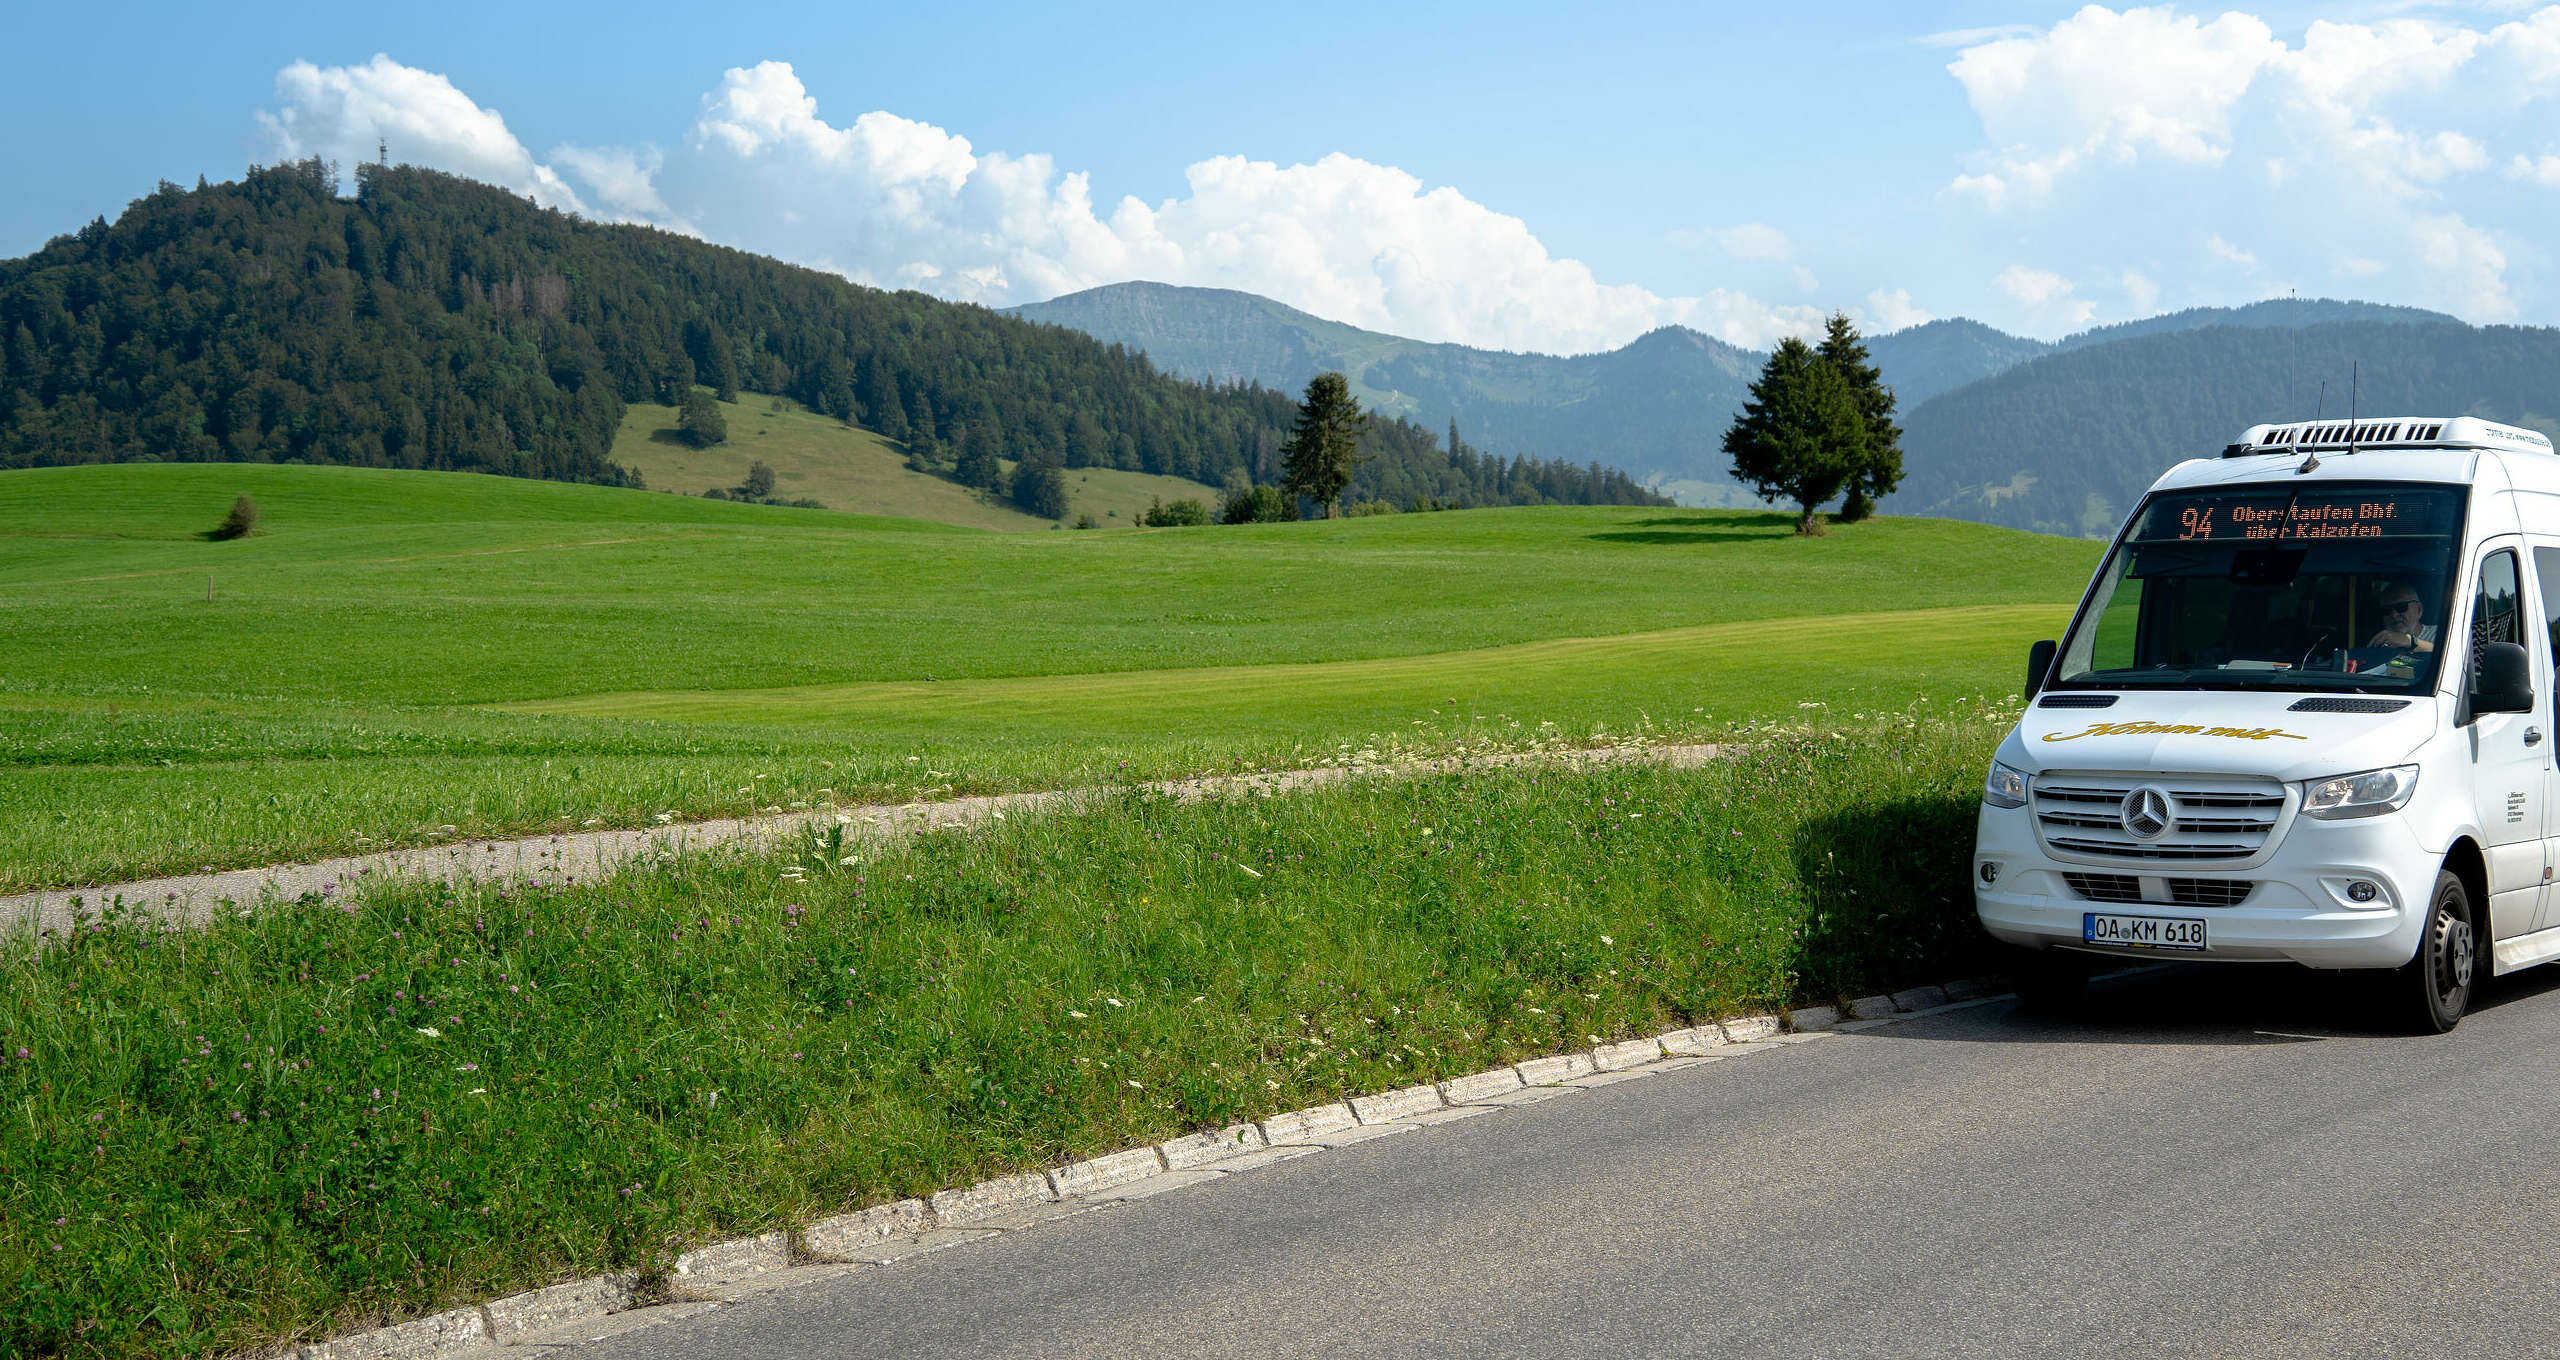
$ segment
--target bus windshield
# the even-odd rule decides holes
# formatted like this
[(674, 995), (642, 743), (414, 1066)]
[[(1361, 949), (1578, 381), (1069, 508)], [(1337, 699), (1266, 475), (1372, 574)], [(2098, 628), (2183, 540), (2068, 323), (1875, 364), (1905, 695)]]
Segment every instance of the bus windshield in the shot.
[(2093, 596), (2062, 652), (2056, 683), (2067, 688), (2251, 688), (2423, 692), (2433, 686), (2445, 650), (2443, 624), (2461, 536), (2465, 488), (2445, 485), (2320, 483), (2299, 488), (2261, 485), (2158, 494), (2147, 501), (2101, 571)]

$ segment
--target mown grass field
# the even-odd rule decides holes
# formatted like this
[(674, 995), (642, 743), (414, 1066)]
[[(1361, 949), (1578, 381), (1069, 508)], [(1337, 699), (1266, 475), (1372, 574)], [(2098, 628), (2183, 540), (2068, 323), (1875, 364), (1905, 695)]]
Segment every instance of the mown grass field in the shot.
[[(1523, 509), (1112, 534), (986, 534), (939, 524), (451, 474), (229, 465), (43, 469), (0, 474), (0, 856), (0, 890), (304, 858), (391, 845), (841, 801), (1186, 774), (1219, 768), (1623, 733), (1706, 734), (1751, 718), (1904, 706), (2012, 690), (2024, 643), (2056, 631), (2096, 554), (2095, 545), (1944, 521), (1887, 520), (1794, 540), (1783, 515), (1646, 509)], [(244, 491), (265, 510), (258, 535), (226, 544), (199, 538)]]
[[(961, 526), (1005, 531), (1048, 530), (1056, 526), (942, 478), (908, 469), (903, 451), (872, 431), (846, 425), (781, 396), (750, 395), (738, 403), (719, 403), (729, 432), (728, 442), (699, 450), (677, 437), (677, 408), (649, 403), (631, 404), (613, 446), (612, 461), (639, 470), (650, 489), (692, 494), (742, 485), (753, 462), (762, 461), (775, 470), (778, 500), (814, 499), (831, 510), (931, 520)], [(1113, 469), (1067, 469), (1068, 523), (1087, 513), (1103, 528), (1133, 528), (1153, 499), (1217, 501), (1218, 490), (1186, 479)]]
[(2015, 706), (1964, 706), (1961, 714), (1871, 715), (1857, 734), (1759, 729), (1741, 757), (1702, 768), (1480, 771), (1203, 804), (1124, 794), (1079, 811), (927, 837), (842, 865), (841, 846), (812, 846), (797, 859), (707, 856), (578, 888), (458, 891), (394, 884), (175, 933), (115, 920), (37, 953), (21, 938), (0, 952), (0, 1354), (160, 1356), (232, 1353), (616, 1268), (658, 1271), (682, 1247), (1329, 1100), (1789, 1001), (1930, 981), (1980, 966), (1964, 868), (1982, 763)]

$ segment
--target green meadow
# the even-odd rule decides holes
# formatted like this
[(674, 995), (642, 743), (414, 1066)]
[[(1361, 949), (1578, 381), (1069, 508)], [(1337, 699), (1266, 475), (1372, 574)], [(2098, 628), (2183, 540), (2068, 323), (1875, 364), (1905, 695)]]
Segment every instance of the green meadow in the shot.
[(971, 832), (934, 832), (848, 862), (840, 842), (770, 856), (700, 855), (592, 885), (457, 890), (394, 882), (166, 934), (146, 919), (110, 919), (39, 950), (21, 935), (0, 944), (0, 1355), (156, 1356), (249, 1353), (606, 1270), (636, 1270), (653, 1286), (686, 1247), (1306, 1106), (1771, 1006), (1940, 980), (1983, 968), (1965, 870), (1983, 760), (2015, 705), (1923, 717), (1873, 714), (1860, 735), (1763, 728), (1737, 757), (1700, 767), (1517, 768), (1346, 782), (1299, 794), (1187, 802), (1132, 792)]
[[(930, 522), (457, 474), (242, 465), (123, 465), (0, 473), (0, 891), (296, 859), (452, 838), (622, 825), (777, 808), (1632, 736), (1711, 736), (1741, 722), (1820, 715), (1853, 727), (1861, 713), (2012, 692), (2026, 642), (2055, 634), (2097, 555), (2097, 545), (1947, 521), (1886, 519), (1799, 541), (1782, 514), (1583, 507), (1506, 509), (1231, 528), (1003, 535)], [(231, 543), (201, 537), (244, 492), (263, 509), (257, 534)]]

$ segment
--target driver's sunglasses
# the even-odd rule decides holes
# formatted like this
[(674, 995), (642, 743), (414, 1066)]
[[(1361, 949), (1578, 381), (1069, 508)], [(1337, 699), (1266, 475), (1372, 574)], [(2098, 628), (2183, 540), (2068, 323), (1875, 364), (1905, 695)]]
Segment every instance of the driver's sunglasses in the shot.
[(2397, 612), (2407, 609), (2417, 609), (2420, 605), (2420, 601), (2412, 599), (2403, 601), (2385, 603), (2382, 607), (2384, 612)]

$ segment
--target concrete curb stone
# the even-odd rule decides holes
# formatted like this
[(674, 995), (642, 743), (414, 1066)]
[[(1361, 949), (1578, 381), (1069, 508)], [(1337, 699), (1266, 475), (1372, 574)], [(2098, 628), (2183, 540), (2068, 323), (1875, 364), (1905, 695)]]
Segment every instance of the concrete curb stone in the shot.
[(1838, 1024), (1842, 1018), (1839, 1009), (1833, 1006), (1812, 1006), (1789, 1011), (1786, 1016), (1789, 1029), (1799, 1033), (1829, 1029)]
[(1504, 1067), (1439, 1083), (1439, 1090), (1443, 1100), (1451, 1106), (1468, 1104), (1493, 1096), (1521, 1090), (1523, 1083), (1516, 1068)]
[(1739, 1044), (1766, 1040), (1781, 1032), (1777, 1016), (1763, 1014), (1735, 1018), (1720, 1022), (1720, 1027), (1731, 1042)]
[(1919, 1011), (1931, 1009), (1948, 1003), (1949, 999), (1943, 988), (1933, 985), (1915, 988), (1893, 994), (1892, 1000), (1904, 1011)]
[(989, 1217), (1024, 1204), (1054, 1201), (1055, 1195), (1045, 1175), (1034, 1173), (991, 1179), (971, 1187), (937, 1192), (929, 1201), (936, 1224), (940, 1226), (960, 1226), (978, 1218)]
[(1347, 1103), (1335, 1103), (1269, 1117), (1259, 1122), (1258, 1127), (1266, 1143), (1273, 1146), (1314, 1141), (1318, 1137), (1358, 1126), (1359, 1120)]
[(1374, 1095), (1354, 1097), (1347, 1103), (1363, 1125), (1383, 1123), (1444, 1108), (1444, 1102), (1435, 1084), (1420, 1084)]
[(1292, 1144), (1260, 1148), (1251, 1152), (1242, 1153), (1214, 1164), (1214, 1168), (1222, 1174), (1233, 1174), (1324, 1151), (1323, 1147), (1312, 1144)]
[(574, 1321), (588, 1321), (631, 1309), (635, 1305), (638, 1276), (628, 1272), (576, 1280), (495, 1300), (485, 1306), (488, 1337), (500, 1345), (515, 1345), (525, 1334)]
[(1862, 1020), (1873, 1020), (1891, 1017), (1903, 1009), (1893, 996), (1886, 995), (1877, 995), (1855, 999), (1849, 1003), (1848, 1012), (1855, 1018)]
[(800, 1231), (799, 1252), (819, 1261), (850, 1260), (849, 1251), (870, 1245), (890, 1236), (921, 1234), (931, 1226), (930, 1212), (922, 1199), (908, 1199), (822, 1220)]
[(1515, 1069), (1524, 1085), (1533, 1086), (1559, 1083), (1588, 1074), (1594, 1070), (1588, 1053), (1570, 1053), (1546, 1058), (1528, 1060), (1516, 1065)]
[(1181, 1171), (1233, 1158), (1242, 1154), (1263, 1149), (1266, 1145), (1260, 1130), (1251, 1124), (1237, 1124), (1168, 1141), (1156, 1147), (1167, 1171)]
[(1667, 1057), (1676, 1058), (1703, 1056), (1732, 1042), (1721, 1028), (1711, 1023), (1704, 1025), (1667, 1032), (1657, 1037), (1661, 1050)]
[(442, 1355), (488, 1339), (488, 1321), (481, 1308), (476, 1306), (440, 1313), (338, 1339), (300, 1346), (298, 1360), (395, 1360)]
[(1661, 1043), (1653, 1037), (1599, 1045), (1590, 1050), (1594, 1068), (1601, 1072), (1619, 1071), (1660, 1062), (1664, 1056)]
[(1319, 1136), (1311, 1140), (1318, 1146), (1329, 1149), (1339, 1148), (1383, 1137), (1412, 1131), (1419, 1126), (1407, 1121), (1391, 1121), (1378, 1124), (1358, 1126)]
[(1154, 1146), (1148, 1146), (1115, 1153), (1054, 1169), (1048, 1173), (1049, 1185), (1058, 1198), (1087, 1195), (1136, 1180), (1165, 1173), (1168, 1167)]
[(1545, 1100), (1574, 1093), (1581, 1088), (1560, 1084), (1549, 1084), (1532, 1086), (1480, 1098), (1476, 1103), (1491, 1108), (1504, 1108), (1538, 1103)]
[(1108, 1198), (1115, 1201), (1138, 1201), (1191, 1185), (1222, 1178), (1227, 1174), (1224, 1170), (1203, 1167), (1186, 1170), (1167, 1171), (1122, 1184), (1107, 1192)]
[(790, 1265), (790, 1241), (788, 1232), (774, 1231), (752, 1237), (714, 1244), (677, 1256), (672, 1273), (678, 1279), (736, 1276), (786, 1268)]

